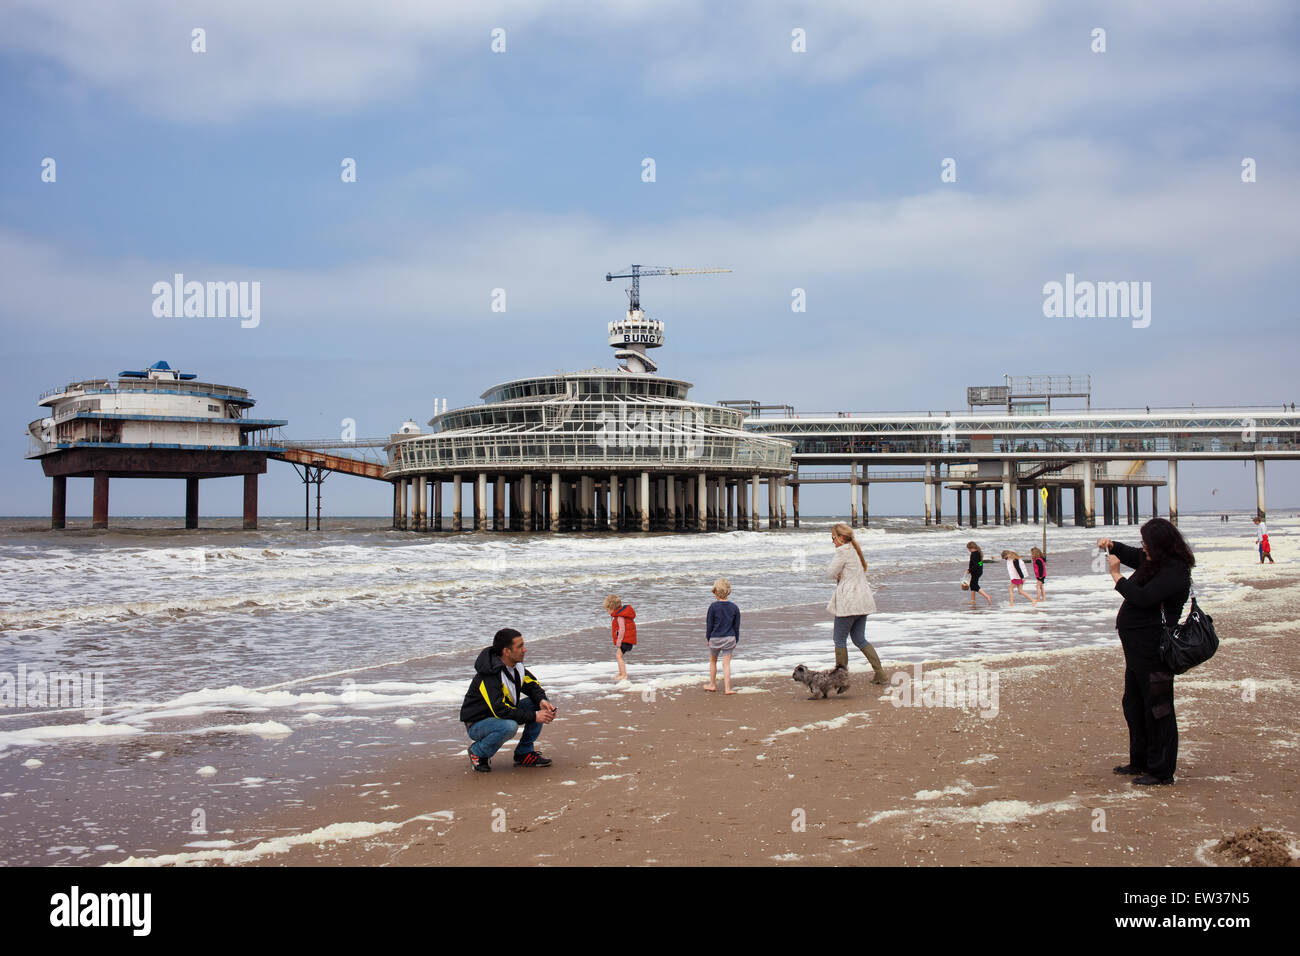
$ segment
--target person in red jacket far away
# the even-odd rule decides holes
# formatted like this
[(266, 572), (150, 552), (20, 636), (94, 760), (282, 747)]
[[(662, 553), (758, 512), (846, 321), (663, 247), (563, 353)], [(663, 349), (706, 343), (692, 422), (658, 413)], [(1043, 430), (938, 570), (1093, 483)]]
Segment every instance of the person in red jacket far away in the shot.
[(624, 657), (636, 644), (635, 610), (629, 605), (623, 604), (617, 595), (609, 594), (602, 605), (611, 616), (612, 641), (614, 646), (619, 680), (627, 680), (628, 676)]

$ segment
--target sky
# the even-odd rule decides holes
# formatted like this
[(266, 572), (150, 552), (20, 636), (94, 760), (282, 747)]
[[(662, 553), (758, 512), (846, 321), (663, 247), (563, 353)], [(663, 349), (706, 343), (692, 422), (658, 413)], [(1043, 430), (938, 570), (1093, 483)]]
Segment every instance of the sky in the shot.
[[(47, 515), (50, 483), (24, 454), (38, 395), (54, 386), (165, 360), (206, 380), (249, 388), (257, 417), (287, 419), (289, 438), (338, 438), (348, 418), (362, 437), (384, 437), (409, 417), (425, 423), (441, 398), (454, 408), (507, 379), (614, 364), (603, 331), (627, 307), (622, 282), (603, 279), (630, 264), (731, 268), (731, 274), (643, 280), (642, 305), (667, 325), (659, 372), (693, 382), (696, 400), (748, 398), (810, 410), (962, 409), (966, 385), (1000, 384), (1005, 374), (1091, 374), (1094, 406), (1271, 405), (1298, 400), (1296, 277), (1300, 248), (1299, 7), (1273, 0), (1064, 3), (1037, 0), (862, 2), (405, 2), (117, 0), (5, 0), (0, 13), (0, 391), (9, 422), (0, 445), (0, 514)], [(1150, 282), (1150, 320), (1044, 317), (1044, 285), (1070, 273), (1082, 280)], [(153, 285), (178, 273), (191, 280), (260, 282), (260, 320), (155, 316)], [(1196, 463), (1179, 472), (1182, 510), (1254, 507), (1253, 467)], [(115, 481), (112, 514), (181, 514), (183, 482)], [(325, 515), (388, 514), (388, 487), (340, 475), (325, 485)], [(262, 514), (298, 514), (302, 487), (291, 467), (272, 461), (259, 495)], [(873, 488), (872, 513), (918, 512), (920, 485)], [(204, 482), (204, 514), (238, 514), (241, 483), (231, 479)], [(1300, 464), (1270, 465), (1269, 502), (1297, 507)], [(807, 488), (804, 511), (843, 511), (845, 489)], [(89, 513), (90, 481), (69, 483), (69, 515)], [(804, 289), (806, 312), (792, 312), (793, 289)]]

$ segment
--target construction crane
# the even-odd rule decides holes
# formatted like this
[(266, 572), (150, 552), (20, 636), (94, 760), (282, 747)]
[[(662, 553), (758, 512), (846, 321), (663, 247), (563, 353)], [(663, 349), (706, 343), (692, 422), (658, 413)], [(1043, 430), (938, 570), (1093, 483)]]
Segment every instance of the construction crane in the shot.
[(629, 265), (628, 271), (620, 273), (607, 273), (606, 280), (611, 281), (616, 278), (632, 278), (632, 287), (626, 290), (629, 297), (629, 311), (636, 311), (641, 309), (639, 298), (639, 281), (641, 276), (710, 274), (719, 273), (728, 273), (733, 270), (720, 268), (686, 269), (677, 269), (665, 267), (657, 267), (645, 268), (638, 264)]

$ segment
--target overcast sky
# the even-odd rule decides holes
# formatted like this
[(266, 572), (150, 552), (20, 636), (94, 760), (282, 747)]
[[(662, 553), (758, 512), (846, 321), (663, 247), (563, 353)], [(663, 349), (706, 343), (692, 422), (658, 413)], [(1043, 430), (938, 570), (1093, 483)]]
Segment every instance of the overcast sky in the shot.
[[(1297, 6), (1269, 0), (1067, 4), (1033, 0), (862, 2), (433, 2), (265, 0), (7, 0), (0, 11), (0, 395), (10, 412), (0, 449), (0, 513), (47, 515), (50, 483), (24, 454), (39, 392), (60, 384), (165, 360), (209, 380), (250, 388), (258, 417), (287, 418), (292, 438), (337, 437), (349, 417), (361, 436), (384, 436), (409, 417), (426, 422), (437, 398), (469, 405), (492, 383), (535, 374), (613, 364), (604, 324), (623, 313), (625, 282), (603, 279), (631, 263), (734, 269), (731, 275), (645, 279), (646, 312), (668, 323), (660, 372), (694, 382), (696, 399), (753, 398), (806, 410), (963, 408), (964, 387), (1022, 374), (1091, 373), (1096, 406), (1298, 402), (1296, 278), (1300, 242)], [(188, 279), (261, 282), (261, 324), (244, 329), (236, 318), (156, 318), (152, 285), (180, 272)], [(1151, 282), (1151, 324), (1143, 329), (1122, 318), (1044, 318), (1043, 285), (1069, 273), (1082, 280)], [(1182, 508), (1253, 506), (1253, 470), (1238, 464), (1184, 466)], [(117, 481), (113, 514), (180, 514), (184, 484)], [(326, 484), (326, 514), (388, 514), (386, 486), (339, 476)], [(263, 514), (298, 513), (302, 488), (290, 467), (272, 462), (260, 496)], [(872, 512), (917, 511), (921, 486), (882, 486), (872, 494)], [(204, 514), (237, 513), (240, 487), (237, 479), (204, 483)], [(1270, 504), (1297, 506), (1300, 465), (1270, 467)], [(804, 510), (839, 510), (841, 490), (809, 489)], [(89, 513), (89, 481), (69, 485), (69, 514)], [(792, 289), (806, 290), (807, 312), (791, 312)], [(343, 159), (356, 160), (356, 182), (341, 181)], [(492, 312), (493, 289), (506, 290), (506, 312)], [(56, 181), (41, 181), (44, 159), (55, 160)], [(941, 181), (945, 158), (955, 161), (956, 182)]]

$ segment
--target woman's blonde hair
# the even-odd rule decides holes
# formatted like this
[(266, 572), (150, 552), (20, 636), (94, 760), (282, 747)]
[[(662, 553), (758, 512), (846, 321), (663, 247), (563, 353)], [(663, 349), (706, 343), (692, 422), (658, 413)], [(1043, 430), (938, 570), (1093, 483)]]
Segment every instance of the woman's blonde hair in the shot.
[(1001, 552), (1001, 556), (1003, 559), (1014, 560), (1019, 560), (1020, 556), (1017, 552), (1010, 550), (1005, 550)]
[(604, 600), (603, 605), (606, 610), (611, 613), (621, 607), (622, 603), (618, 596), (610, 593)]
[(1043, 557), (1043, 552), (1036, 546), (1031, 548), (1031, 557), (1038, 558)]
[(863, 570), (867, 570), (867, 563), (859, 545), (854, 535), (853, 529), (847, 524), (842, 522), (834, 524), (831, 531), (840, 538), (845, 539), (852, 545), (858, 556)]
[(712, 593), (721, 600), (725, 600), (731, 593), (731, 586), (728, 580), (724, 578), (718, 578), (715, 582), (712, 588)]

